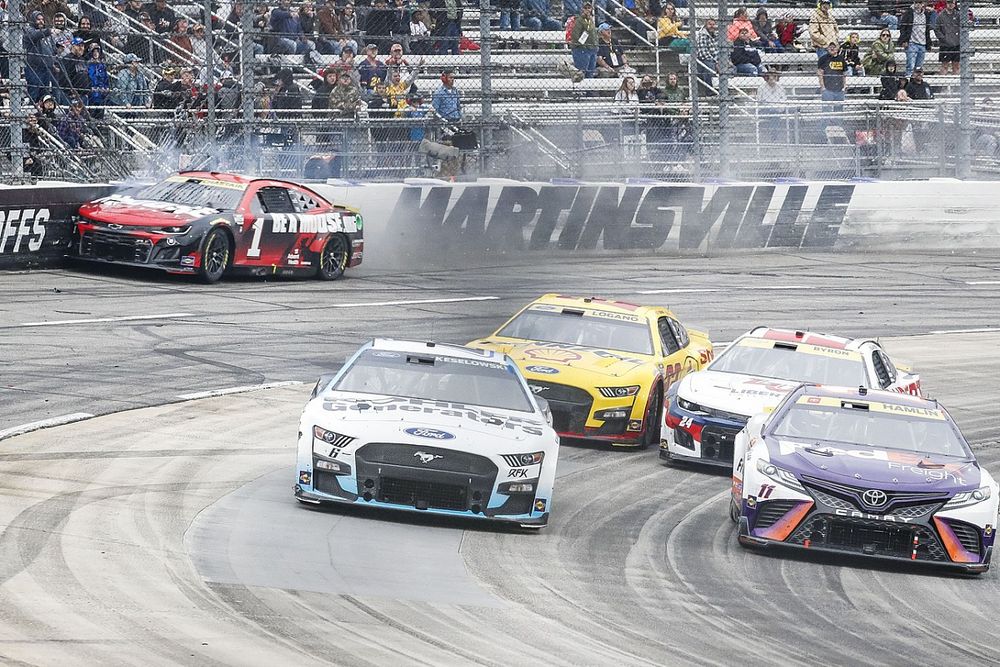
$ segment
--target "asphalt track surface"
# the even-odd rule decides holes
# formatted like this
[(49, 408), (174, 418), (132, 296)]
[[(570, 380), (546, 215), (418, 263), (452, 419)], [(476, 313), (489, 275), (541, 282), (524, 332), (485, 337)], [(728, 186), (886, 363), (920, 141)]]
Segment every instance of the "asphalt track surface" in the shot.
[[(715, 341), (727, 341), (757, 323), (883, 337), (891, 354), (917, 366), (927, 391), (950, 407), (986, 468), (1000, 474), (1000, 253), (969, 254), (747, 254), (715, 258), (558, 257), (429, 270), (364, 267), (340, 282), (234, 280), (210, 287), (135, 272), (61, 271), (0, 275), (0, 664), (431, 664), (940, 664), (996, 662), (1000, 572), (975, 577), (846, 559), (758, 554), (740, 549), (726, 515), (727, 475), (660, 466), (653, 451), (634, 453), (597, 447), (562, 447), (551, 525), (538, 533), (502, 529), (476, 522), (348, 509), (313, 512), (291, 499), (296, 421), (316, 375), (333, 369), (364, 339), (379, 335), (462, 342), (491, 331), (520, 305), (546, 290), (669, 304), (688, 326), (708, 329)], [(300, 383), (189, 401), (179, 396), (282, 381)], [(87, 414), (99, 417), (16, 435), (21, 425)]]

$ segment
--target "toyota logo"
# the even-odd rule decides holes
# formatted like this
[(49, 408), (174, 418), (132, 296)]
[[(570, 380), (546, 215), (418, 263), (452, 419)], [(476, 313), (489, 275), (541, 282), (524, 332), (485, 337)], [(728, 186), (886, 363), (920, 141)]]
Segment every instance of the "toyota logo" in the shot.
[(862, 500), (868, 507), (882, 507), (887, 501), (887, 495), (882, 490), (871, 489), (864, 492), (862, 496)]

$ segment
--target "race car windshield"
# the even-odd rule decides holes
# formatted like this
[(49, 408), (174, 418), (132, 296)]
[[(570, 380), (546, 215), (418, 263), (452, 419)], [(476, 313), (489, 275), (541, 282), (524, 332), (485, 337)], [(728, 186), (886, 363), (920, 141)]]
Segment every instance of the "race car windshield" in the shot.
[(781, 348), (763, 348), (735, 345), (728, 348), (709, 368), (714, 371), (752, 375), (806, 383), (855, 387), (868, 384), (863, 363), (859, 358), (838, 358)]
[(953, 457), (971, 458), (971, 454), (947, 418), (934, 419), (856, 409), (796, 404), (786, 411), (772, 431), (775, 436), (811, 441), (825, 441), (883, 449), (901, 450), (924, 455), (937, 455)]
[(490, 361), (462, 358), (436, 354), (415, 354), (383, 350), (367, 350), (362, 354), (333, 387), (334, 390), (448, 402), (533, 413), (533, 405), (514, 372), (505, 365)]
[(214, 185), (209, 181), (193, 179), (189, 180), (168, 180), (144, 188), (133, 196), (137, 199), (168, 202), (196, 207), (216, 208), (224, 210), (236, 208), (243, 194), (243, 189)]
[(498, 336), (527, 340), (559, 343), (613, 350), (649, 355), (653, 353), (650, 331), (646, 324), (604, 319), (596, 317), (546, 311), (528, 310), (523, 312), (498, 332)]

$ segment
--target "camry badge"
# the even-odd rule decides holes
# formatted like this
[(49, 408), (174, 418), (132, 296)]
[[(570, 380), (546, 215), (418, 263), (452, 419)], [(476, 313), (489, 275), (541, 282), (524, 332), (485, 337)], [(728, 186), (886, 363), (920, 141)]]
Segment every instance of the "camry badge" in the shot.
[(870, 507), (881, 507), (887, 502), (887, 496), (883, 491), (875, 489), (868, 489), (862, 495), (862, 499), (865, 504)]
[(442, 459), (444, 456), (419, 451), (414, 453), (414, 457), (418, 457), (422, 464), (427, 464), (437, 459)]

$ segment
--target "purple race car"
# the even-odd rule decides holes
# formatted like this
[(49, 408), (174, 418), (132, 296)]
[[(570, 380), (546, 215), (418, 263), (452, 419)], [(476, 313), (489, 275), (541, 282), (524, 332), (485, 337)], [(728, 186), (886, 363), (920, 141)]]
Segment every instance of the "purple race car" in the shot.
[(998, 514), (998, 484), (980, 465), (950, 415), (936, 401), (885, 391), (803, 385), (792, 391), (773, 412), (755, 415), (736, 437), (730, 515), (739, 526), (739, 541), (745, 547), (763, 547), (778, 544), (804, 549), (944, 565), (977, 574), (989, 569)]

